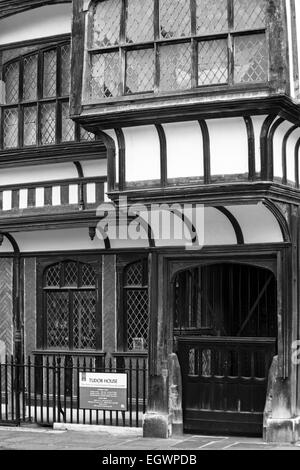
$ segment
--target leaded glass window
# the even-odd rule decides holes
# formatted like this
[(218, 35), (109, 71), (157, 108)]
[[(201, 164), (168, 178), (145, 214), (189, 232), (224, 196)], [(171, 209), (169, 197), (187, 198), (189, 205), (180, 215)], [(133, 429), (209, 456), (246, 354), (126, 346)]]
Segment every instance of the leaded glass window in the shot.
[(56, 96), (57, 76), (57, 57), (56, 50), (52, 50), (44, 53), (43, 62), (43, 96), (44, 98)]
[(45, 345), (47, 349), (78, 350), (91, 350), (96, 349), (99, 342), (99, 328), (97, 300), (96, 273), (94, 267), (90, 264), (71, 260), (62, 262), (52, 265), (45, 270), (44, 275), (44, 284), (43, 291), (45, 300), (44, 303), (46, 311), (45, 316), (46, 331), (45, 332)]
[(37, 71), (38, 63), (38, 59), (37, 55), (31, 55), (24, 58), (23, 65), (24, 69), (23, 76), (23, 97), (24, 101), (35, 100), (37, 99), (37, 79), (38, 75)]
[(3, 140), (4, 148), (16, 148), (18, 144), (18, 112), (17, 108), (9, 108), (4, 110), (3, 123)]
[(153, 49), (140, 49), (140, 50), (127, 51), (126, 84), (126, 90), (127, 94), (131, 94), (136, 93), (152, 91), (154, 87), (154, 58)]
[(29, 146), (36, 145), (37, 137), (37, 107), (35, 106), (25, 106), (24, 109), (23, 124), (24, 122), (24, 137), (23, 135), (24, 142), (24, 146)]
[(55, 103), (49, 103), (41, 105), (41, 140), (43, 145), (55, 144), (56, 134), (56, 107)]
[(127, 22), (126, 25), (126, 42), (130, 43), (134, 43), (154, 40), (154, 2), (147, 0), (128, 0)]
[(190, 0), (160, 0), (159, 5), (160, 28), (160, 32), (161, 38), (168, 39), (178, 37), (185, 37), (191, 35), (191, 23)]
[(192, 65), (191, 48), (190, 44), (187, 43), (183, 44), (178, 44), (163, 46), (160, 49), (161, 66), (160, 69), (160, 90), (163, 91), (186, 89), (191, 88), (191, 77)]
[(221, 39), (222, 40), (202, 41), (198, 43), (198, 85), (206, 85), (226, 83), (228, 82), (228, 70), (227, 63), (228, 57), (227, 40)]
[[(266, 0), (155, 0), (105, 0), (94, 1), (92, 31), (89, 44), (90, 62), (90, 79), (85, 97), (89, 101), (115, 100), (120, 96), (144, 93), (169, 93), (215, 85), (226, 85), (230, 86), (246, 83), (265, 83), (268, 79), (268, 60), (266, 34)], [(245, 54), (242, 60), (243, 50)]]
[(20, 53), (28, 52), (24, 55), (15, 55), (11, 61), (3, 65), (3, 80), (5, 84), (5, 92), (4, 101), (1, 105), (2, 116), (0, 138), (0, 149), (9, 149), (21, 147), (52, 145), (68, 142), (81, 141), (94, 141), (96, 136), (82, 132), (79, 124), (75, 124), (69, 117), (70, 69), (71, 65), (70, 58), (71, 50), (70, 43), (62, 43), (50, 48), (35, 50), (31, 48), (23, 49)]
[(266, 47), (266, 39), (264, 34), (260, 34), (258, 35), (247, 35), (235, 38), (235, 45), (234, 49), (235, 55), (235, 82), (240, 83), (262, 82), (267, 80), (267, 58), (265, 53)]
[(124, 324), (126, 331), (126, 343), (125, 347), (130, 351), (135, 350), (147, 350), (148, 346), (149, 311), (148, 286), (148, 277), (147, 260), (141, 260), (127, 266), (124, 272), (124, 284), (123, 288), (124, 292), (125, 320)]
[(228, 31), (228, 0), (196, 0), (196, 22), (197, 34), (202, 35), (209, 34), (213, 34), (220, 33)]
[(75, 123), (69, 117), (69, 103), (67, 102), (63, 102), (61, 106), (61, 116), (62, 130), (62, 134), (61, 138), (63, 142), (66, 142), (73, 141), (75, 137)]

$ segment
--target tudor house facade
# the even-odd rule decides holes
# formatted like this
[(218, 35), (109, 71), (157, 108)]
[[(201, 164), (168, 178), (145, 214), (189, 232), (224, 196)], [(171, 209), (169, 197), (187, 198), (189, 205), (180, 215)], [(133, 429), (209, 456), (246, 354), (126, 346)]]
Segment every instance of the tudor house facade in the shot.
[[(300, 6), (293, 0), (112, 0), (36, 1), (4, 0), (0, 2), (1, 131), (0, 136), (0, 343), (2, 354), (33, 355), (38, 363), (53, 354), (129, 360), (136, 357), (148, 361), (147, 408), (143, 418), (144, 436), (166, 437), (179, 431), (263, 435), (267, 441), (298, 441), (300, 432), (300, 371), (292, 349), (300, 337), (300, 278), (299, 171), (300, 125), (299, 112)], [(173, 208), (171, 221), (175, 228), (166, 238), (158, 227), (139, 218), (138, 230), (144, 237), (115, 237), (98, 222), (111, 210), (121, 208), (123, 216), (132, 204), (162, 211), (160, 204)], [(182, 205), (201, 206), (201, 231), (195, 235), (193, 219), (179, 213)], [(175, 236), (176, 228), (188, 232), (186, 244)], [(103, 203), (109, 204), (107, 212), (96, 210)], [(128, 229), (122, 216), (114, 221)]]

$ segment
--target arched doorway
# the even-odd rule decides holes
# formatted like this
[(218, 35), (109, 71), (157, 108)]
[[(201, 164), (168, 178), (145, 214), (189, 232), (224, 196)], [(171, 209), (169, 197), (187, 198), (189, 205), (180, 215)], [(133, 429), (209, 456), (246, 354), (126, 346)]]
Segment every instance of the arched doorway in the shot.
[(267, 269), (244, 264), (222, 263), (189, 269), (177, 274), (174, 281), (174, 333), (177, 343), (179, 360), (182, 372), (184, 428), (186, 432), (197, 432), (229, 434), (261, 435), (269, 369), (277, 347), (277, 285), (275, 275)]

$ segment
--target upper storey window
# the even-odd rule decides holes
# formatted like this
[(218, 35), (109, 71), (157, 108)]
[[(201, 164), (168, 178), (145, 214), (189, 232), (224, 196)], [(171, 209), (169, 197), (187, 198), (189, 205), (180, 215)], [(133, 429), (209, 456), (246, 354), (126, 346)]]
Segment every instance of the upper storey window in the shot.
[(87, 100), (93, 101), (147, 93), (169, 93), (194, 89), (200, 87), (215, 85), (236, 85), (268, 82), (268, 59), (266, 39), (266, 4), (264, 0), (103, 0), (94, 2), (92, 13), (92, 19), (89, 49), (90, 58), (89, 63), (90, 74)]
[(0, 145), (1, 149), (11, 149), (21, 147), (43, 146), (85, 140), (94, 140), (94, 136), (78, 126), (69, 118), (70, 65), (70, 43), (64, 43), (53, 46), (24, 55), (4, 64), (2, 78), (5, 85), (4, 101), (1, 111), (1, 122)]

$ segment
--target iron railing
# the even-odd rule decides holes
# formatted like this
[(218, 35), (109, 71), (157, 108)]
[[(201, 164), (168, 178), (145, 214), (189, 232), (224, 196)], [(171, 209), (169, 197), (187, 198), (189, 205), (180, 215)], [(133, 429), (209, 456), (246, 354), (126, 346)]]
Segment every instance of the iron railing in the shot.
[[(119, 358), (111, 358), (107, 360), (103, 357), (92, 357), (64, 355), (58, 355), (30, 357), (18, 363), (13, 356), (5, 358), (4, 362), (0, 364), (0, 424), (20, 425), (22, 423), (35, 423), (45, 426), (52, 426), (54, 422), (63, 423), (137, 427), (142, 426), (142, 418), (146, 410), (147, 388), (147, 359), (143, 357), (128, 358), (123, 360)], [(123, 373), (127, 374), (127, 411), (116, 411), (96, 409), (81, 409), (79, 401), (79, 372)]]

